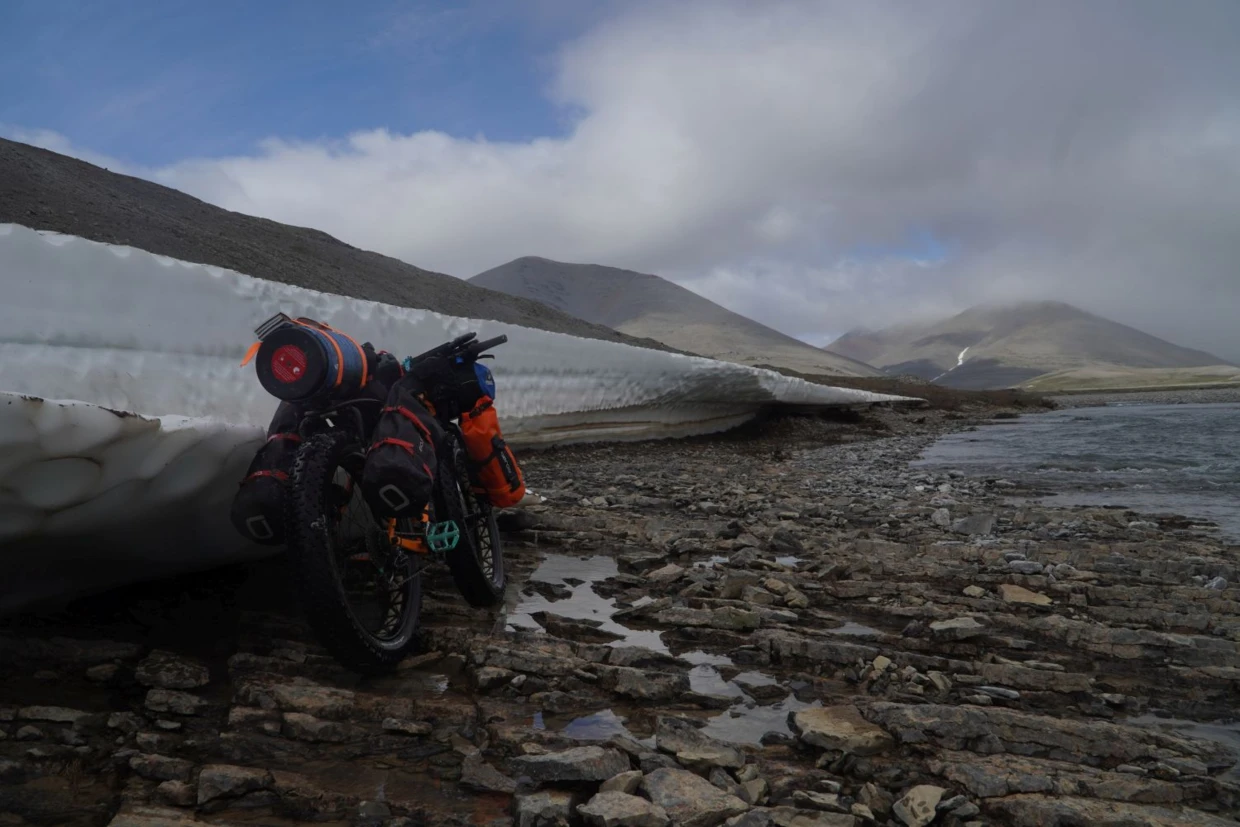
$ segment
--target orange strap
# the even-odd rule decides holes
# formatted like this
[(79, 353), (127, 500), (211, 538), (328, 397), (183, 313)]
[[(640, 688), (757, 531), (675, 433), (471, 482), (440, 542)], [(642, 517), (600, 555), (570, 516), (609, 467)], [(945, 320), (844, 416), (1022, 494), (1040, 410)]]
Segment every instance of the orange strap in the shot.
[(493, 401), (491, 397), (484, 395), (473, 409), (469, 413), (470, 418), (475, 418), (480, 415), (493, 406)]
[[(407, 441), (391, 438), (385, 438), (377, 441), (371, 445), (367, 452), (368, 455), (380, 446), (390, 444), (401, 448), (417, 459), (416, 445)], [(433, 478), (433, 474), (428, 466), (423, 461), (422, 466), (424, 471), (429, 478)]]
[[(361, 387), (366, 387), (369, 378), (368, 363), (364, 350), (354, 338), (323, 323), (303, 317), (289, 321), (294, 324), (309, 328), (316, 327), (343, 337), (349, 341), (357, 350), (362, 366)], [(338, 357), (338, 367), (336, 380), (333, 386), (337, 388), (342, 384), (344, 375), (343, 354), (338, 342), (331, 336), (327, 336)], [(252, 344), (244, 356), (241, 366), (245, 366), (255, 357), (262, 344), (261, 340)]]
[(242, 367), (248, 365), (258, 352), (261, 347), (262, 343), (260, 340), (259, 342), (255, 342), (248, 348), (241, 364)]
[(403, 406), (386, 406), (382, 409), (382, 413), (393, 412), (399, 413), (413, 423), (427, 441), (431, 443), (432, 439), (430, 432), (426, 427), (411, 410)]
[(277, 470), (260, 470), (249, 475), (242, 480), (242, 484), (252, 479), (262, 477), (272, 477), (281, 481), (286, 481), (290, 478), (287, 473)]
[[(324, 330), (338, 335), (348, 340), (357, 350), (362, 367), (361, 387), (365, 387), (368, 381), (368, 363), (363, 349), (356, 340), (347, 334), (337, 330), (324, 323), (302, 318), (298, 318), (292, 322), (305, 327), (318, 327)], [(338, 356), (338, 367), (336, 380), (333, 387), (338, 388), (343, 384), (344, 368), (343, 353), (339, 344), (334, 337), (326, 336)]]

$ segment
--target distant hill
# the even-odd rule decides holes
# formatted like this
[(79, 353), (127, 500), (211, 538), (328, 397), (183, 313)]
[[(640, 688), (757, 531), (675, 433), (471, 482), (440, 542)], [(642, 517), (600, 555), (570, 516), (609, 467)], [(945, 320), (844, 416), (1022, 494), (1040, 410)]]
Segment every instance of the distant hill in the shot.
[(559, 311), (639, 337), (657, 340), (677, 349), (725, 361), (751, 365), (763, 364), (807, 374), (855, 376), (879, 375), (873, 367), (849, 357), (823, 351), (716, 304), (659, 276), (597, 265), (563, 263), (536, 257), (523, 257), (472, 277), (469, 283), (543, 303)]
[(1121, 390), (1227, 387), (1240, 386), (1240, 368), (1228, 365), (1214, 365), (1201, 367), (1167, 368), (1082, 368), (1045, 374), (1030, 380), (1021, 386), (1025, 390), (1036, 393)]
[(219, 208), (176, 190), (143, 179), (117, 174), (80, 160), (18, 142), (0, 139), (0, 222), (79, 236), (100, 242), (131, 246), (182, 260), (237, 270), (248, 275), (331, 293), (465, 317), (498, 321), (563, 333), (668, 350), (660, 343), (638, 340), (535, 302), (497, 293), (452, 276), (428, 271), (380, 254), (358, 249), (316, 230), (292, 226)]
[(1020, 386), (1046, 374), (1085, 370), (1067, 381), (1077, 385), (1092, 372), (1113, 382), (1117, 371), (1155, 369), (1173, 370), (1227, 365), (1226, 361), (1204, 352), (1183, 347), (1061, 302), (1046, 301), (997, 306), (977, 306), (938, 323), (895, 326), (881, 331), (859, 330), (846, 334), (827, 346), (826, 351), (866, 361), (890, 374), (909, 374), (955, 388), (982, 389)]

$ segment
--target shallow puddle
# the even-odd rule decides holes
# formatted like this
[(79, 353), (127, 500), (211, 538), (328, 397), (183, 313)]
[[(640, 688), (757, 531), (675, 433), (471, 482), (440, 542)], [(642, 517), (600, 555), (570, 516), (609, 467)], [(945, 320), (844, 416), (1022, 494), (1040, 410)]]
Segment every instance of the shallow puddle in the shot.
[(661, 632), (631, 629), (612, 619), (618, 608), (614, 599), (601, 597), (595, 591), (592, 585), (619, 574), (616, 559), (602, 555), (596, 555), (584, 558), (560, 554), (548, 554), (529, 578), (530, 582), (563, 587), (569, 593), (561, 598), (549, 598), (537, 593), (530, 595), (516, 592), (517, 602), (508, 607), (504, 621), (506, 631), (521, 629), (543, 630), (543, 626), (531, 616), (541, 611), (573, 619), (597, 622), (599, 630), (621, 636), (610, 646), (641, 646), (657, 652), (669, 653)]
[(768, 705), (759, 705), (755, 703), (739, 704), (708, 720), (701, 732), (721, 741), (739, 744), (760, 745), (764, 735), (771, 732), (792, 736), (792, 731), (787, 722), (789, 713), (807, 708), (821, 706), (820, 701), (806, 703), (798, 700), (791, 692), (784, 700)]
[(712, 569), (717, 565), (728, 562), (728, 558), (726, 557), (716, 555), (711, 557), (707, 560), (703, 561), (697, 561), (692, 564), (694, 568), (708, 568)]
[(703, 665), (720, 666), (733, 666), (733, 661), (729, 656), (713, 654), (700, 650), (696, 650), (678, 655), (679, 658), (695, 666)]
[(745, 697), (743, 690), (733, 681), (725, 681), (715, 666), (708, 664), (702, 664), (693, 667), (689, 672), (690, 690), (703, 695)]
[(854, 636), (877, 636), (882, 634), (881, 631), (872, 627), (848, 621), (839, 627), (826, 630), (829, 634), (834, 634)]

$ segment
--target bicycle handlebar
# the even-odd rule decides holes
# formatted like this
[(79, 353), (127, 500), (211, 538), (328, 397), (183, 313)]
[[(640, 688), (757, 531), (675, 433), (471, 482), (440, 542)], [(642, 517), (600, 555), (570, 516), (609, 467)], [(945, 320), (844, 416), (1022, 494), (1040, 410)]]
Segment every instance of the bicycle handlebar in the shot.
[(407, 364), (415, 364), (425, 359), (436, 357), (450, 357), (459, 355), (471, 360), (477, 360), (485, 351), (508, 341), (508, 337), (504, 335), (480, 342), (476, 341), (477, 332), (470, 332), (408, 360)]

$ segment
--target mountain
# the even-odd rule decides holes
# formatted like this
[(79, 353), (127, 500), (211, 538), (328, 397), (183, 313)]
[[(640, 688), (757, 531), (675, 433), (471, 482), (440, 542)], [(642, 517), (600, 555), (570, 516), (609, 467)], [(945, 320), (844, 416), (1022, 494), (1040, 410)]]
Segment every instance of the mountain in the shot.
[[(891, 374), (909, 374), (955, 388), (978, 389), (1018, 386), (1046, 374), (1086, 370), (1106, 373), (1112, 384), (1126, 371), (1156, 369), (1174, 370), (1227, 365), (1226, 361), (1208, 353), (1183, 347), (1061, 302), (1045, 301), (974, 307), (938, 323), (901, 325), (878, 331), (860, 330), (848, 333), (826, 347), (828, 351), (868, 362)], [(1072, 381), (1080, 382), (1079, 373)]]
[(498, 321), (580, 336), (669, 350), (660, 343), (635, 339), (598, 324), (592, 324), (539, 303), (488, 290), (455, 277), (428, 271), (380, 254), (358, 249), (317, 230), (291, 226), (218, 208), (176, 190), (138, 178), (117, 174), (80, 160), (18, 142), (0, 139), (0, 222), (79, 236), (101, 242), (131, 246), (182, 260), (228, 268), (253, 276), (316, 290), (465, 317)]
[(636, 336), (657, 340), (677, 349), (725, 361), (751, 365), (765, 364), (794, 370), (806, 374), (857, 376), (872, 376), (880, 373), (870, 366), (845, 356), (826, 352), (727, 309), (658, 276), (598, 265), (563, 263), (537, 257), (523, 257), (474, 276), (469, 283), (543, 303), (559, 311)]

